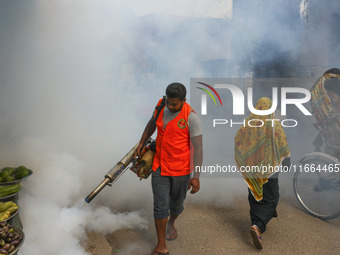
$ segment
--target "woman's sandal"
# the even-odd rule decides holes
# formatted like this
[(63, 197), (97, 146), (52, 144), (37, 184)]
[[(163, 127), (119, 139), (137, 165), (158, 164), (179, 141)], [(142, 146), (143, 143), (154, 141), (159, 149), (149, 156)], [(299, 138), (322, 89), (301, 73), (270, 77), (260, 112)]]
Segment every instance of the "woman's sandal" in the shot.
[(261, 232), (260, 231), (256, 225), (253, 225), (250, 229), (249, 231), (253, 240), (254, 245), (259, 249), (263, 249), (263, 245), (261, 236)]

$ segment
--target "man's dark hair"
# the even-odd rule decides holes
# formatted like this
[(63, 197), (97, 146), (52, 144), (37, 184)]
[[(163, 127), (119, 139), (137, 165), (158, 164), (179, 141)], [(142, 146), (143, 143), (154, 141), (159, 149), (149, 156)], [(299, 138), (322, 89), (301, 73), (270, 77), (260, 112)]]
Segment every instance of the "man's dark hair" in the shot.
[[(339, 95), (340, 95), (340, 82), (339, 78), (335, 77), (331, 77), (325, 81), (324, 88), (325, 86), (326, 91), (331, 91)], [(340, 75), (340, 69), (334, 68), (328, 70), (323, 74), (329, 74), (327, 73), (334, 74)]]
[(172, 98), (179, 98), (180, 100), (184, 100), (186, 97), (186, 89), (184, 85), (180, 83), (175, 82), (168, 85), (166, 89), (166, 96)]

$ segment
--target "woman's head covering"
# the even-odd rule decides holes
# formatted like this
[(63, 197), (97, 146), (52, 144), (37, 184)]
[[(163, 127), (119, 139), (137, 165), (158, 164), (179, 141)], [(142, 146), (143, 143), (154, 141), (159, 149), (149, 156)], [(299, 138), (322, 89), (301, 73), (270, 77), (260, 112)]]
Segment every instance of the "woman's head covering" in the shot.
[[(238, 131), (235, 137), (235, 159), (238, 167), (243, 177), (247, 183), (255, 199), (258, 201), (262, 200), (263, 196), (263, 184), (267, 182), (269, 177), (278, 170), (275, 166), (278, 166), (282, 163), (283, 159), (289, 157), (290, 153), (285, 132), (283, 131), (280, 121), (273, 121), (273, 113), (269, 115), (256, 115), (251, 113), (246, 120), (246, 126), (241, 127)], [(272, 106), (272, 100), (266, 97), (261, 97), (254, 108), (258, 110), (268, 110)]]
[(331, 91), (336, 93), (340, 95), (340, 70), (334, 68), (325, 72), (318, 80), (315, 84), (310, 91), (311, 91), (311, 104), (314, 114), (315, 118), (319, 121), (327, 117), (331, 117), (331, 116), (335, 111), (330, 98), (326, 91)]
[(340, 147), (340, 122), (339, 113), (336, 109), (335, 104), (330, 97), (328, 92), (331, 91), (339, 95), (340, 98), (340, 69), (333, 68), (325, 72), (318, 80), (314, 85), (311, 90), (311, 105), (314, 116), (317, 122), (313, 124), (323, 136), (329, 146), (336, 147)]

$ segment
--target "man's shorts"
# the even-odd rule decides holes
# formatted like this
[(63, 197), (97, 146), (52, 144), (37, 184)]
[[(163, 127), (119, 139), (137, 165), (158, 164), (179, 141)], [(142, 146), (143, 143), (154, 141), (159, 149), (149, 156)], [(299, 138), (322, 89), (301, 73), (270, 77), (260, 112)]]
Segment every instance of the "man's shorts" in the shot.
[(183, 205), (188, 189), (189, 182), (190, 178), (190, 174), (183, 176), (161, 176), (161, 171), (159, 167), (155, 172), (152, 173), (152, 186), (154, 201), (154, 219), (166, 219), (169, 215), (169, 209), (174, 215), (179, 215), (184, 209)]

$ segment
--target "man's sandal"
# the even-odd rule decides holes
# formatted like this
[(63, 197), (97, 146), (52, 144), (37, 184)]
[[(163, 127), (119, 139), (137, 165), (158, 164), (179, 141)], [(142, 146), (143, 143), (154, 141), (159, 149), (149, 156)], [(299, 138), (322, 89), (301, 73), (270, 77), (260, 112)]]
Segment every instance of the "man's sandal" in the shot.
[(171, 233), (166, 233), (166, 240), (168, 241), (172, 241), (176, 239), (177, 239), (177, 233), (174, 235), (169, 234)]
[(170, 255), (170, 253), (169, 252), (163, 253), (159, 251), (155, 251), (151, 254), (155, 255), (153, 254), (160, 255)]
[(175, 233), (176, 234), (172, 235), (168, 232), (168, 226), (166, 229), (166, 240), (168, 241), (172, 241), (176, 239), (177, 239), (177, 231), (175, 228)]

